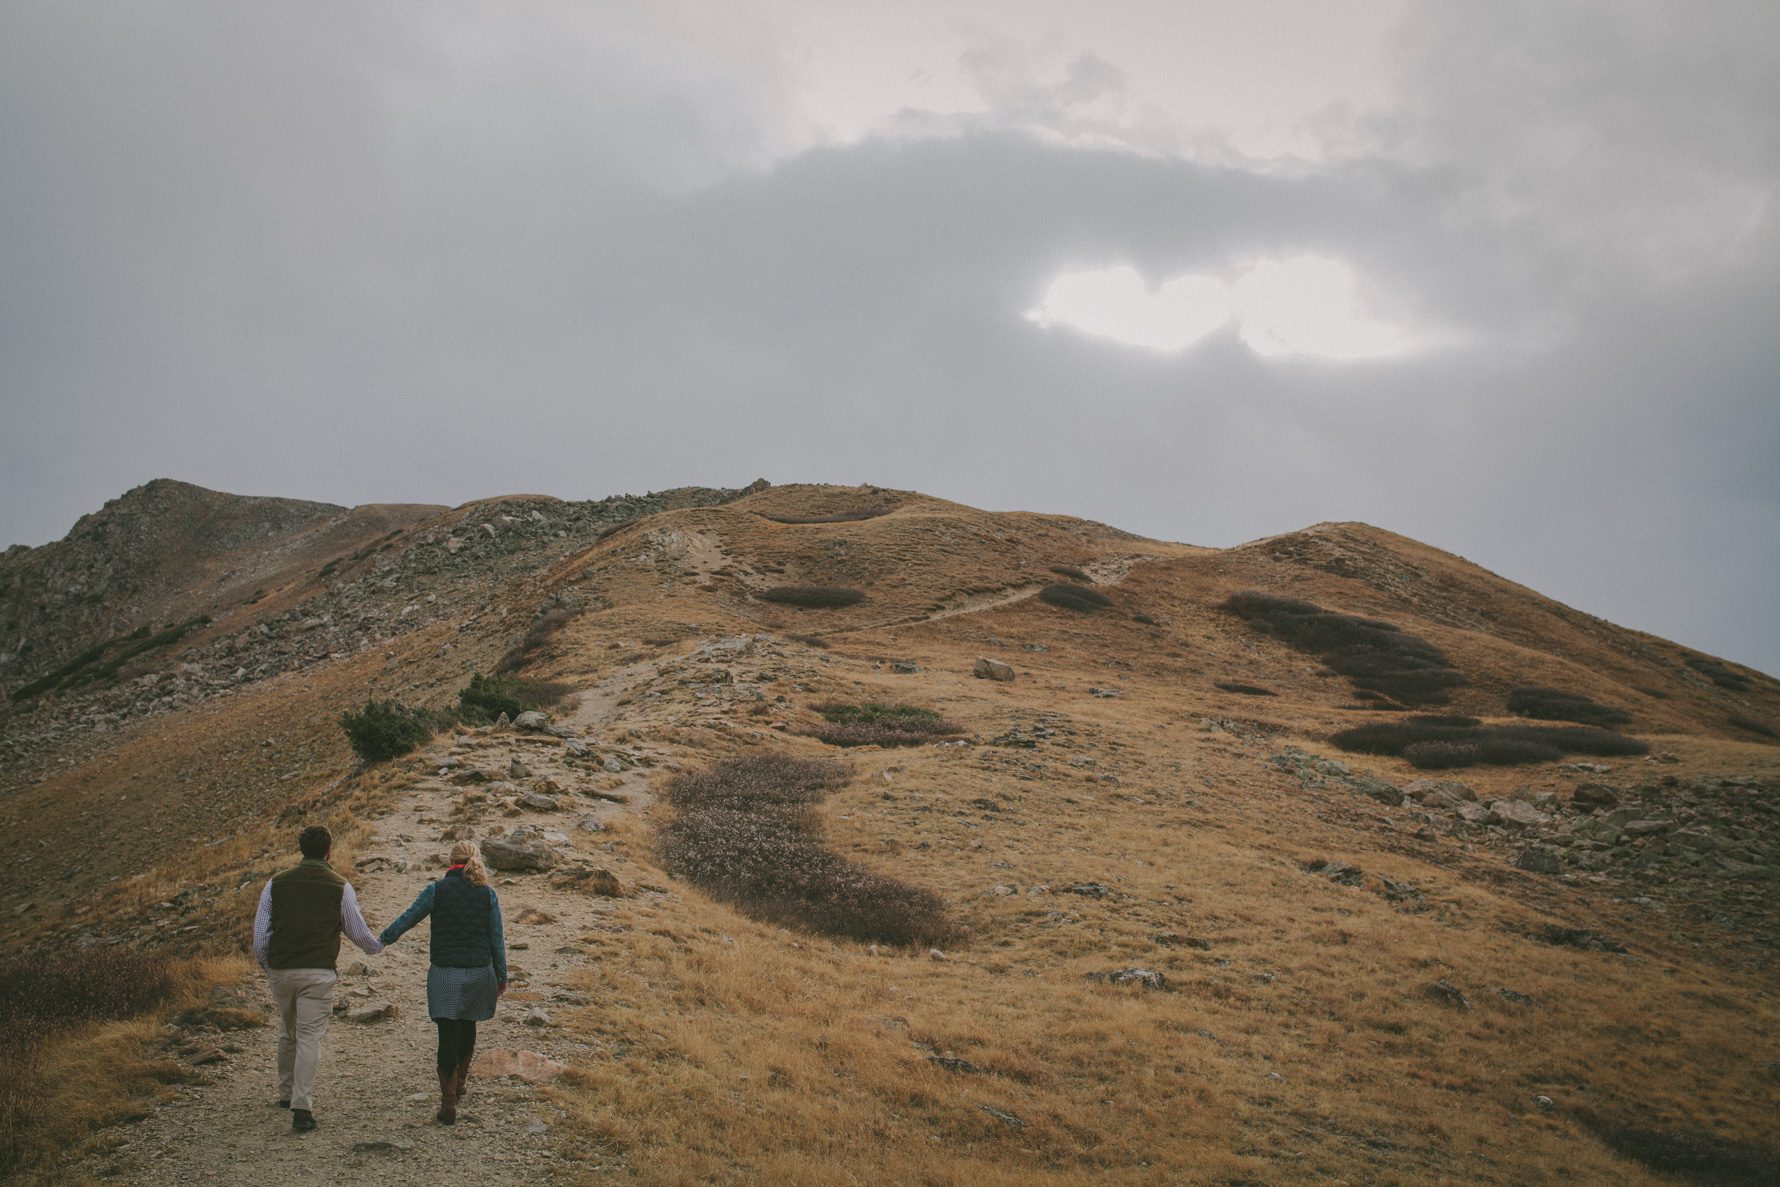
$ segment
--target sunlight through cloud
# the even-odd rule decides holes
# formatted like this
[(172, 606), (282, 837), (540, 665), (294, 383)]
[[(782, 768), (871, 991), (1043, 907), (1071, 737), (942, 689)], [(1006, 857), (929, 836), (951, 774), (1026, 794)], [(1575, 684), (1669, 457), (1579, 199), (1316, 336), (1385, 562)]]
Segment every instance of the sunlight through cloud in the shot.
[(1135, 268), (1124, 266), (1104, 270), (1066, 273), (1057, 277), (1027, 318), (1042, 326), (1067, 325), (1084, 333), (1129, 345), (1167, 352), (1180, 351), (1224, 326), (1230, 319), (1231, 308), (1228, 287), (1215, 277), (1189, 275), (1176, 278), (1151, 291)]
[(1401, 354), (1418, 344), (1405, 328), (1372, 317), (1361, 301), (1354, 271), (1346, 262), (1320, 255), (1254, 261), (1230, 285), (1214, 276), (1194, 274), (1177, 277), (1152, 290), (1131, 266), (1059, 274), (1026, 318), (1043, 327), (1063, 325), (1098, 338), (1167, 353), (1178, 353), (1232, 323), (1243, 343), (1259, 356), (1305, 355), (1334, 360), (1376, 359)]

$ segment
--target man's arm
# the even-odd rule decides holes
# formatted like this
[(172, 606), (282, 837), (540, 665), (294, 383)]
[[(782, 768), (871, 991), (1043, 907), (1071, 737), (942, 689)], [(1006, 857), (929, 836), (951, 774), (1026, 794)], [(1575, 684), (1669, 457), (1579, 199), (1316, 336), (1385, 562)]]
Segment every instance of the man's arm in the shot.
[(268, 968), (272, 905), (272, 881), (268, 879), (259, 898), (254, 923), (251, 950), (255, 960), (264, 969)]
[(344, 887), (341, 900), (342, 930), (346, 937), (367, 954), (376, 954), (382, 951), (384, 945), (372, 932), (362, 915), (353, 886), (348, 882)]

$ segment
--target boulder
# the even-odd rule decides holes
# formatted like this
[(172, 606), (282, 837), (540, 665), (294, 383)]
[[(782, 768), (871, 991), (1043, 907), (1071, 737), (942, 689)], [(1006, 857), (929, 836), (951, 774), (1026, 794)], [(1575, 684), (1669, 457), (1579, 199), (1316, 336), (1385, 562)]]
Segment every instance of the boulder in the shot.
[(560, 859), (555, 849), (540, 837), (528, 830), (519, 830), (511, 835), (485, 838), (480, 844), (484, 858), (490, 868), (506, 872), (544, 872), (559, 864)]
[(1563, 864), (1558, 854), (1553, 849), (1536, 845), (1527, 848), (1520, 854), (1515, 863), (1516, 867), (1525, 871), (1548, 875), (1557, 875), (1563, 873)]
[(1354, 790), (1388, 806), (1401, 806), (1404, 802), (1405, 796), (1402, 790), (1387, 781), (1369, 776), (1352, 776), (1349, 781), (1350, 785)]
[(518, 806), (531, 811), (550, 812), (558, 810), (559, 806), (558, 801), (551, 796), (534, 791), (521, 795), (517, 801)]
[(1016, 673), (1012, 666), (1002, 661), (979, 656), (975, 661), (973, 675), (978, 678), (1004, 682), (1014, 681)]
[(1133, 967), (1120, 970), (1087, 974), (1088, 979), (1095, 980), (1117, 985), (1128, 985), (1135, 984), (1147, 990), (1163, 991), (1168, 988), (1168, 980), (1161, 971)]
[(1619, 804), (1617, 792), (1610, 786), (1593, 782), (1580, 784), (1575, 790), (1572, 797), (1572, 805), (1579, 810), (1593, 811), (1603, 808), (1611, 809)]
[(1408, 797), (1431, 807), (1452, 809), (1461, 803), (1474, 803), (1478, 801), (1477, 793), (1466, 783), (1456, 780), (1417, 779), (1404, 785), (1402, 791)]
[(1657, 835), (1669, 831), (1673, 826), (1671, 821), (1657, 819), (1641, 819), (1629, 821), (1625, 824), (1623, 830), (1628, 836), (1639, 837)]
[(1515, 828), (1524, 828), (1547, 823), (1552, 819), (1548, 815), (1522, 800), (1494, 800), (1489, 806), (1490, 812), (1496, 819), (1491, 822)]
[(538, 710), (529, 710), (519, 714), (512, 722), (514, 727), (523, 731), (532, 732), (544, 730), (548, 726), (550, 719), (548, 715)]
[(392, 1003), (381, 1001), (374, 1001), (361, 1006), (350, 1008), (345, 1013), (346, 1019), (354, 1023), (365, 1024), (393, 1018), (397, 1015), (397, 1007)]

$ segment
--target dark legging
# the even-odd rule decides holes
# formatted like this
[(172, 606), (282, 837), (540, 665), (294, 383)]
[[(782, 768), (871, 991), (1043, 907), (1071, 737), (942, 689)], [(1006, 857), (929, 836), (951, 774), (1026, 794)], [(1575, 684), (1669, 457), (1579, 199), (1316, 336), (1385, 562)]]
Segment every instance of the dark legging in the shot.
[(438, 1031), (437, 1068), (443, 1073), (448, 1073), (460, 1066), (468, 1066), (474, 1051), (476, 1035), (476, 1021), (434, 1018)]

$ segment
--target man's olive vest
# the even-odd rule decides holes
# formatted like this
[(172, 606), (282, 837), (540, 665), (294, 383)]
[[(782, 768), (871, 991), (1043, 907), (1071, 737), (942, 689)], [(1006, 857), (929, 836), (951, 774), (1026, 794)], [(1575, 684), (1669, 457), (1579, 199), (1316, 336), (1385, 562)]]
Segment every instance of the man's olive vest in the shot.
[(271, 925), (268, 965), (271, 969), (335, 969), (340, 944), (342, 925), (342, 902), (346, 881), (321, 860), (306, 858), (297, 866), (274, 875), (271, 881), (272, 898)]

